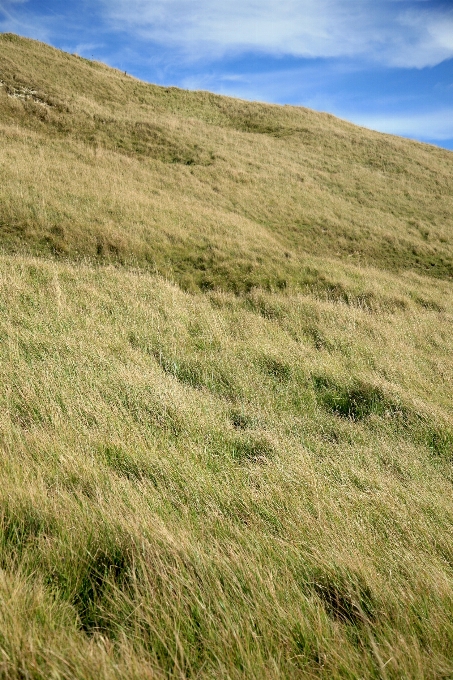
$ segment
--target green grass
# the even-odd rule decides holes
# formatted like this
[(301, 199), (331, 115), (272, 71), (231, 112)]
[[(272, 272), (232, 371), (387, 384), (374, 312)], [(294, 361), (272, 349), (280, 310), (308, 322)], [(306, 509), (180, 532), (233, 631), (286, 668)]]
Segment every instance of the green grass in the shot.
[(359, 129), (326, 115), (289, 107), (276, 107), (146, 85), (111, 69), (15, 36), (0, 36), (0, 176), (0, 677), (7, 679), (216, 678), (333, 678), (436, 679), (453, 677), (453, 501), (453, 344), (451, 152)]

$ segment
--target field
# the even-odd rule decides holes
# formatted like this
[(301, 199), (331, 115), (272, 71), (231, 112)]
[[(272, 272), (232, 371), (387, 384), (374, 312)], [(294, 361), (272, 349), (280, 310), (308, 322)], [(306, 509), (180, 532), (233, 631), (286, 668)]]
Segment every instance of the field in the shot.
[(330, 116), (301, 108), (272, 106), (145, 84), (112, 69), (6, 33), (0, 40), (0, 676), (6, 679), (225, 679), (330, 678), (436, 679), (453, 677), (453, 154), (445, 150), (365, 130)]

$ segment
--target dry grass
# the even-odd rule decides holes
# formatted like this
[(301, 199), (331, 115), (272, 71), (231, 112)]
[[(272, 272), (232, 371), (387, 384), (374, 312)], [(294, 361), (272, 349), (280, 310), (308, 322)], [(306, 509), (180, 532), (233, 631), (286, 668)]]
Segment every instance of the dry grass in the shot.
[(304, 266), (307, 253), (340, 258), (393, 271), (415, 270), (438, 278), (451, 279), (453, 272), (453, 154), (441, 149), (360, 129), (330, 116), (299, 108), (252, 104), (199, 92), (187, 92), (150, 86), (112, 70), (34, 42), (6, 35), (0, 38), (0, 114), (3, 142), (0, 190), (0, 220), (5, 248), (70, 257), (86, 257), (138, 265), (171, 277), (188, 290), (220, 288), (241, 292), (255, 287), (303, 289), (309, 283), (326, 284)]
[[(15, 97), (0, 96), (2, 128), (0, 216), (3, 252), (0, 258), (0, 677), (11, 678), (350, 678), (447, 678), (453, 676), (453, 504), (451, 496), (453, 448), (453, 298), (451, 294), (451, 153), (361, 130), (329, 117), (302, 110), (245, 104), (207, 94), (162, 90), (32, 42), (6, 36), (0, 37), (0, 79)], [(136, 151), (124, 131), (124, 147), (119, 148), (118, 129), (151, 113), (167, 141)], [(198, 151), (193, 165), (169, 161), (170, 146)], [(93, 123), (109, 109), (112, 123), (104, 138)]]

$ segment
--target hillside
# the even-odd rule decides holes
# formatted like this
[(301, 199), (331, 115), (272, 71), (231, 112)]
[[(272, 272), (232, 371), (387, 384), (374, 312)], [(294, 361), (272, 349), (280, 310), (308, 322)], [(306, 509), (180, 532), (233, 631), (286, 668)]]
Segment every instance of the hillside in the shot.
[(0, 48), (0, 678), (203, 678), (344, 678), (453, 678), (453, 154), (446, 150), (362, 129), (328, 115), (301, 108), (272, 106), (146, 84), (113, 69), (11, 34), (2, 34)]
[(189, 289), (217, 287), (240, 291), (259, 285), (274, 288), (289, 284), (303, 286), (314, 277), (306, 263), (306, 254), (344, 259), (393, 271), (411, 270), (449, 280), (453, 275), (452, 217), (453, 213), (453, 155), (445, 150), (367, 131), (327, 115), (303, 109), (252, 104), (209, 94), (154, 87), (98, 64), (60, 52), (38, 43), (4, 35), (0, 42), (1, 75), (0, 104), (5, 160), (2, 164), (0, 217), (5, 247), (36, 252), (137, 264), (170, 276)]

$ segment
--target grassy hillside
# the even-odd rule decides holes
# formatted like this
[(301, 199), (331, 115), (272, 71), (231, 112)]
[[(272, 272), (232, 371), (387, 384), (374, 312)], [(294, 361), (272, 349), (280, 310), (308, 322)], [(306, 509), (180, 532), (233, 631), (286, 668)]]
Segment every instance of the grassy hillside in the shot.
[(220, 678), (226, 679), (335, 678), (453, 678), (453, 292), (453, 153), (358, 128), (326, 114), (296, 108), (247, 103), (203, 93), (154, 87), (109, 68), (16, 36), (0, 34), (0, 677), (7, 679)]
[(324, 287), (326, 282), (306, 267), (306, 254), (328, 256), (394, 271), (415, 270), (441, 279), (453, 278), (453, 154), (444, 150), (360, 129), (331, 116), (297, 108), (252, 104), (204, 93), (153, 87), (106, 67), (15, 36), (3, 35), (0, 39), (0, 113), (3, 155), (0, 188), (0, 220), (5, 248), (97, 260), (134, 264), (169, 276), (189, 290), (218, 287), (245, 292), (258, 285), (271, 289), (317, 283)]

